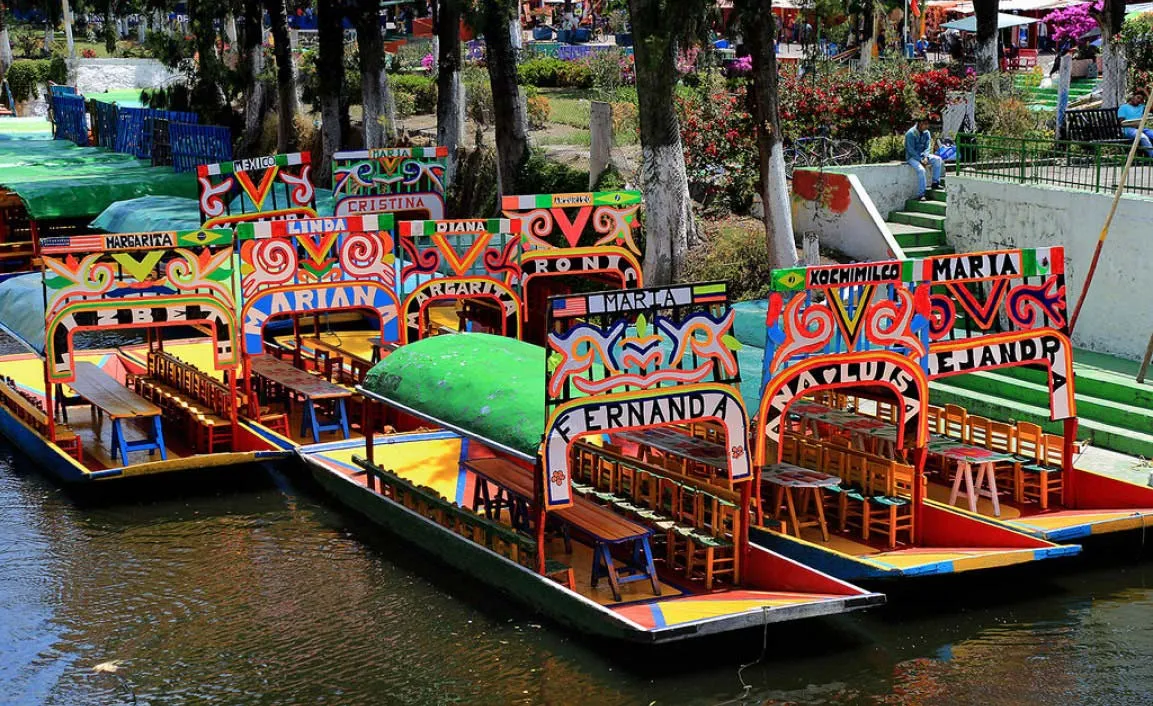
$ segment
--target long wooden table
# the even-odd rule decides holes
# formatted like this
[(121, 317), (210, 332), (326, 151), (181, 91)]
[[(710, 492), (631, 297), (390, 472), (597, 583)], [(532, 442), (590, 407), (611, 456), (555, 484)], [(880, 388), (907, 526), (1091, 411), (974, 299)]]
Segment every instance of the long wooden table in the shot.
[[(774, 519), (779, 519), (781, 505), (780, 498), (783, 496), (795, 536), (799, 538), (803, 527), (815, 526), (819, 528), (825, 541), (829, 540), (828, 529), (823, 507), (822, 489), (839, 485), (840, 477), (785, 463), (766, 465), (762, 470), (762, 481), (774, 485), (777, 490), (774, 506)], [(797, 502), (793, 495), (793, 489), (799, 489), (801, 493), (800, 503), (803, 509), (810, 498), (816, 506), (817, 520), (803, 523), (798, 520), (797, 509)]]
[(644, 450), (656, 450), (694, 462), (715, 469), (724, 470), (728, 468), (728, 455), (724, 445), (665, 427), (657, 427), (643, 430), (616, 433), (612, 436), (637, 444), (642, 449), (641, 460), (645, 460), (647, 455)]
[[(253, 375), (263, 378), (287, 390), (303, 399), (305, 403), (305, 413), (302, 418), (301, 429), (302, 437), (310, 429), (314, 442), (319, 443), (321, 432), (340, 431), (345, 439), (350, 438), (350, 433), (347, 415), (346, 400), (352, 397), (351, 391), (272, 356), (265, 355), (251, 359), (250, 370)], [(336, 421), (329, 423), (321, 423), (317, 415), (316, 402), (333, 400), (336, 405)]]
[[(653, 561), (650, 539), (651, 530), (628, 520), (605, 508), (578, 496), (571, 506), (552, 511), (551, 515), (588, 535), (595, 542), (591, 577), (592, 587), (596, 586), (601, 575), (609, 580), (615, 600), (621, 600), (620, 584), (641, 580), (650, 580), (655, 594), (660, 596), (660, 588)], [(485, 458), (462, 461), (463, 467), (477, 475), (477, 489), (474, 493), (474, 510), (478, 501), (485, 502), (486, 515), (492, 520), (501, 507), (489, 498), (486, 481), (491, 482), (516, 497), (519, 504), (531, 501), (534, 490), (532, 474), (521, 466), (501, 458)], [(616, 567), (611, 552), (611, 546), (633, 541), (632, 560), (623, 567), (631, 572), (623, 577)], [(514, 524), (521, 513), (527, 519), (527, 509), (517, 512), (510, 503)]]
[[(161, 409), (129, 389), (91, 362), (80, 362), (75, 365), (75, 379), (66, 385), (112, 420), (111, 459), (116, 460), (118, 453), (123, 462), (127, 463), (127, 454), (132, 451), (159, 451), (162, 460), (168, 460), (161, 425)], [(151, 419), (148, 436), (145, 440), (127, 441), (124, 436), (122, 422), (126, 419)]]
[[(1000, 517), (999, 493), (996, 485), (995, 470), (996, 463), (1015, 460), (1013, 455), (970, 445), (947, 437), (933, 436), (927, 446), (928, 453), (956, 463), (957, 471), (951, 491), (949, 503), (955, 505), (960, 494), (966, 497), (970, 511), (976, 513), (978, 496), (984, 496), (990, 498), (995, 516)], [(977, 465), (979, 469), (975, 482), (972, 471), (973, 465)], [(962, 493), (962, 481), (965, 485)]]

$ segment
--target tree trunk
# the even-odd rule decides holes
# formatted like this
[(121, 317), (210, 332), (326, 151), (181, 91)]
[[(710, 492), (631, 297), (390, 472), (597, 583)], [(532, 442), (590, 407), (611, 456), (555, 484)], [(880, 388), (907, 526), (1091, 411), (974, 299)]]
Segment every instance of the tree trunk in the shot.
[(797, 259), (791, 216), (790, 188), (787, 180), (782, 145), (779, 139), (778, 82), (777, 65), (770, 10), (770, 0), (737, 0), (735, 8), (740, 19), (742, 35), (752, 60), (752, 84), (749, 88), (751, 116), (755, 125), (759, 160), (760, 192), (762, 198), (767, 247), (771, 268), (793, 267)]
[(517, 80), (517, 58), (510, 31), (510, 21), (515, 15), (515, 5), (507, 0), (491, 0), (484, 3), (480, 13), (480, 29), (485, 38), (486, 60), (493, 97), (496, 148), (498, 156), (498, 175), (502, 194), (520, 194), (519, 180), (523, 166), (529, 156), (527, 111)]
[(73, 32), (73, 18), (71, 8), (68, 0), (62, 0), (62, 16), (66, 42), (67, 55), (71, 58), (76, 56)]
[(397, 134), (395, 105), (384, 65), (384, 48), (379, 16), (379, 0), (361, 0), (357, 21), (357, 35), (361, 76), (365, 146), (369, 148), (385, 147), (395, 141)]
[(342, 142), (341, 107), (342, 102), (344, 47), (341, 21), (343, 14), (335, 2), (321, 2), (318, 6), (318, 50), (317, 71), (321, 79), (318, 83), (318, 89), (321, 112), (321, 133), (322, 153), (316, 171), (318, 184), (327, 185), (331, 178), (331, 162), (333, 154), (340, 149)]
[(657, 0), (628, 0), (634, 39), (636, 82), (638, 94), (643, 183), (646, 208), (644, 277), (647, 285), (663, 285), (675, 281), (683, 267), (689, 241), (695, 230), (692, 214), (679, 122), (674, 108), (675, 88), (678, 78), (675, 64), (677, 45), (672, 35), (665, 5)]
[(105, 0), (104, 5), (104, 13), (103, 36), (106, 51), (110, 54), (114, 54), (116, 47), (117, 34), (116, 25), (113, 16), (113, 0)]
[(187, 4), (190, 25), (198, 59), (195, 83), (192, 87), (193, 107), (212, 123), (218, 124), (231, 118), (223, 90), (224, 70), (217, 54), (215, 24), (216, 9), (209, 0), (189, 0)]
[[(5, 2), (0, 2), (0, 75), (6, 74), (8, 67), (12, 64), (13, 60), (10, 36), (6, 21), (6, 14), (7, 10)], [(14, 105), (9, 107), (14, 109)]]
[(455, 174), (457, 150), (464, 140), (464, 96), (461, 75), (462, 60), (460, 46), (460, 29), (461, 11), (460, 0), (440, 0), (434, 7), (438, 45), (437, 74), (437, 144), (448, 148), (448, 156), (445, 183), (446, 188), (450, 185)]
[(979, 75), (994, 73), (999, 71), (997, 46), (998, 36), (997, 24), (998, 0), (974, 0), (973, 4), (976, 15), (976, 70)]
[(1102, 33), (1102, 74), (1101, 91), (1103, 108), (1115, 108), (1123, 104), (1126, 99), (1128, 78), (1127, 63), (1122, 45), (1113, 41), (1113, 37), (1121, 31), (1125, 16), (1125, 0), (1105, 0), (1102, 12), (1096, 17)]
[(244, 18), (243, 53), (242, 57), (244, 82), (244, 128), (239, 150), (241, 156), (252, 156), (259, 141), (267, 106), (267, 97), (264, 83), (260, 80), (259, 75), (264, 70), (262, 8), (260, 0), (244, 0)]
[(299, 148), (299, 135), (296, 123), (300, 110), (296, 78), (297, 74), (290, 43), (286, 12), (285, 0), (265, 0), (270, 19), (274, 45), (273, 52), (277, 67), (278, 106), (278, 138), (277, 151), (281, 153), (294, 152)]
[(862, 31), (860, 44), (859, 65), (860, 69), (865, 69), (870, 66), (872, 59), (872, 54), (875, 44), (875, 16), (873, 0), (865, 0), (862, 15)]

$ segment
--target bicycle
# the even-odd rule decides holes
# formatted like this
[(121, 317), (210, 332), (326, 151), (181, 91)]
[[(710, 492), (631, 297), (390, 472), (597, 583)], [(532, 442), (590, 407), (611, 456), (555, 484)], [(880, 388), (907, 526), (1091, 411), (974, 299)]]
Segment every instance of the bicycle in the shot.
[(829, 129), (825, 126), (816, 137), (797, 138), (786, 145), (784, 152), (787, 176), (791, 178), (795, 167), (813, 167), (846, 166), (863, 163), (867, 160), (864, 151), (857, 143), (849, 140), (829, 138)]

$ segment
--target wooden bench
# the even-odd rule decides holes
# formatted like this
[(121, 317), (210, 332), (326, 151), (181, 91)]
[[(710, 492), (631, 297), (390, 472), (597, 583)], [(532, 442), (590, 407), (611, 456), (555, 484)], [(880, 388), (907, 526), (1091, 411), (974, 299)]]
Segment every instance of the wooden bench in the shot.
[(1066, 111), (1066, 136), (1068, 140), (1078, 142), (1090, 142), (1116, 144), (1127, 144), (1131, 141), (1124, 136), (1120, 119), (1114, 109), (1086, 109)]
[[(13, 379), (5, 377), (0, 388), (0, 402), (11, 411), (22, 421), (30, 426), (45, 439), (49, 438), (49, 419), (39, 400), (20, 390)], [(83, 455), (79, 438), (69, 426), (58, 423), (55, 427), (55, 444), (73, 458), (82, 463)]]
[(231, 413), (232, 399), (231, 391), (219, 381), (167, 352), (154, 350), (148, 352), (148, 378), (136, 377), (135, 384), (138, 394), (155, 403), (178, 418), (191, 422), (185, 430), (193, 449), (213, 454), (218, 448), (231, 449), (232, 441)]

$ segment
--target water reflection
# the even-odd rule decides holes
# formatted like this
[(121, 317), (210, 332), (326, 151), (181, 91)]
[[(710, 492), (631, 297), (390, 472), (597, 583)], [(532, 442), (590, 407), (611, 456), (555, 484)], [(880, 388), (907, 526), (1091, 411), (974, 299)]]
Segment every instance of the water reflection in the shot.
[[(761, 653), (760, 633), (654, 653), (593, 646), (486, 591), (325, 502), (308, 483), (259, 472), (223, 483), (173, 489), (164, 501), (138, 497), (126, 501), (71, 497), (33, 471), (29, 461), (0, 446), (0, 703), (42, 704), (143, 704), (450, 703), (471, 704), (715, 704), (737, 698), (745, 703), (890, 704), (1153, 703), (1149, 571), (1145, 565), (1092, 569), (1050, 580), (1017, 579), (1012, 590), (1029, 594), (1025, 600), (989, 603), (981, 593), (1006, 589), (975, 584), (966, 598), (936, 588), (879, 612), (771, 628), (767, 659), (744, 670), (745, 694), (736, 669)], [(121, 659), (117, 673), (93, 673), (93, 665)]]

